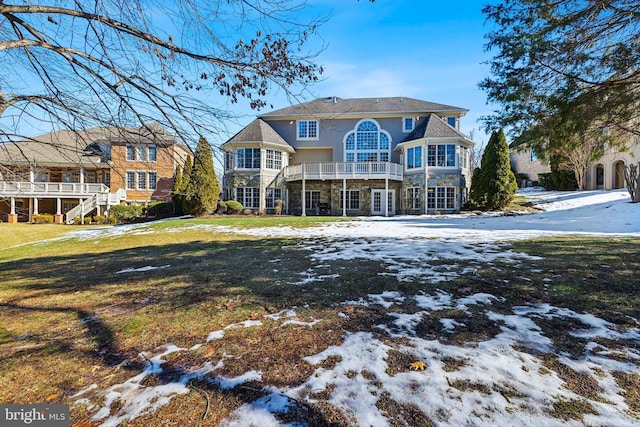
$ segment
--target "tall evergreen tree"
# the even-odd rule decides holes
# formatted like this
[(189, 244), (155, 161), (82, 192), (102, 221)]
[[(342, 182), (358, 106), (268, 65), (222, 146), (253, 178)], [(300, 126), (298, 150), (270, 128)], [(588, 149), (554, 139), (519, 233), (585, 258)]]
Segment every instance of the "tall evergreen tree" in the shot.
[(183, 185), (182, 170), (179, 165), (176, 169), (172, 191), (171, 198), (174, 205), (175, 213), (182, 214), (182, 199), (181, 190)]
[(508, 205), (513, 198), (518, 188), (515, 176), (511, 168), (509, 156), (509, 149), (502, 129), (493, 132), (483, 155), (482, 160), (481, 167), (476, 169), (473, 174), (470, 195), (470, 200), (474, 205), (488, 209), (501, 209)]
[(186, 213), (196, 215), (200, 215), (215, 210), (217, 206), (220, 189), (213, 163), (213, 157), (211, 148), (205, 138), (201, 136), (195, 151), (192, 171), (190, 175), (190, 179), (186, 191)]

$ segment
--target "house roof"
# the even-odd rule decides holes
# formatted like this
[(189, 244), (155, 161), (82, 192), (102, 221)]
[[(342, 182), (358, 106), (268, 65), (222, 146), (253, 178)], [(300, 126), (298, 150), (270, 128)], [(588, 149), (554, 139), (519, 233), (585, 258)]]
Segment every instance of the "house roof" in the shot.
[(36, 163), (54, 165), (95, 165), (100, 163), (101, 157), (88, 147), (93, 144), (99, 144), (103, 142), (111, 143), (116, 141), (131, 142), (139, 144), (171, 145), (178, 143), (173, 136), (167, 134), (160, 125), (151, 125), (138, 128), (108, 128), (98, 127), (77, 131), (65, 130), (57, 131), (35, 137), (31, 139), (8, 143), (0, 145), (0, 164), (19, 164)]
[(224, 143), (222, 147), (245, 143), (254, 143), (258, 142), (263, 143), (268, 143), (272, 145), (283, 147), (289, 151), (294, 152), (293, 147), (289, 144), (266, 122), (259, 118), (253, 121), (248, 125), (227, 141)]
[(317, 116), (328, 115), (332, 116), (339, 115), (385, 114), (394, 113), (410, 114), (436, 112), (447, 112), (465, 114), (469, 110), (453, 106), (404, 97), (357, 98), (344, 99), (337, 97), (330, 97), (326, 98), (320, 98), (263, 114), (258, 117), (270, 118), (294, 116)]
[(439, 116), (435, 114), (429, 114), (426, 118), (420, 121), (413, 131), (406, 136), (401, 142), (405, 142), (425, 138), (467, 138), (464, 134), (451, 126)]

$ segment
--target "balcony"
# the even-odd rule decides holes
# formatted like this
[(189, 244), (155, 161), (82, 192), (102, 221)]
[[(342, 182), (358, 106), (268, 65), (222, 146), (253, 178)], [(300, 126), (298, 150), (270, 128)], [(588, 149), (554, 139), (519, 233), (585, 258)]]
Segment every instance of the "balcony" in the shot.
[(399, 164), (384, 162), (336, 162), (332, 163), (311, 163), (297, 164), (289, 166), (284, 169), (284, 176), (286, 181), (313, 180), (327, 180), (350, 179), (364, 180), (375, 179), (388, 179), (398, 181), (403, 180), (403, 166)]
[(109, 188), (105, 184), (97, 183), (74, 183), (52, 182), (24, 182), (0, 181), (0, 196), (9, 197), (34, 197), (43, 198), (64, 197), (75, 198), (88, 197), (97, 194), (102, 194), (109, 193)]

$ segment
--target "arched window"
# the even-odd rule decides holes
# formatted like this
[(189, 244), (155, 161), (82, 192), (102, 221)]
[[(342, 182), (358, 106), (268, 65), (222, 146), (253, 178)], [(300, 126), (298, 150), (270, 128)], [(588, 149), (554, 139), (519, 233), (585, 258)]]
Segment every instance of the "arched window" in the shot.
[(362, 121), (357, 124), (353, 131), (347, 133), (344, 139), (344, 160), (347, 162), (389, 162), (391, 139), (387, 131), (382, 130), (376, 121), (368, 119)]

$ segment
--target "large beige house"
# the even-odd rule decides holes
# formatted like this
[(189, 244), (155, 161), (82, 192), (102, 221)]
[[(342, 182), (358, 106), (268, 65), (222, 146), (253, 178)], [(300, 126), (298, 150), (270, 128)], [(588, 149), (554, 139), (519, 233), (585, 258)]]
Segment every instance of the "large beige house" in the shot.
[(474, 143), (460, 131), (460, 121), (468, 109), (403, 97), (344, 99), (330, 96), (263, 114), (221, 146), (225, 154), (223, 198), (237, 200), (246, 208), (263, 212), (272, 212), (279, 200), (288, 214), (372, 215), (417, 214), (458, 211), (466, 200), (470, 183), (469, 150)]
[[(632, 137), (627, 144), (625, 150), (606, 146), (603, 156), (592, 164), (587, 172), (585, 190), (591, 190), (602, 189), (607, 190), (625, 188), (624, 168), (630, 164), (638, 164), (640, 160), (640, 140), (636, 137)], [(539, 160), (534, 150), (528, 147), (511, 148), (510, 153), (511, 166), (515, 173), (520, 173), (526, 175), (527, 179), (519, 181), (520, 187), (536, 185), (539, 181), (539, 175), (551, 172), (549, 165)]]
[(189, 150), (157, 125), (138, 128), (94, 128), (79, 132), (57, 131), (27, 140), (0, 145), (0, 218), (7, 222), (30, 221), (33, 214), (54, 214), (56, 224), (93, 213), (102, 214), (109, 210), (110, 206), (121, 204), (146, 204), (152, 201), (166, 201), (170, 200), (176, 166), (183, 164)]

